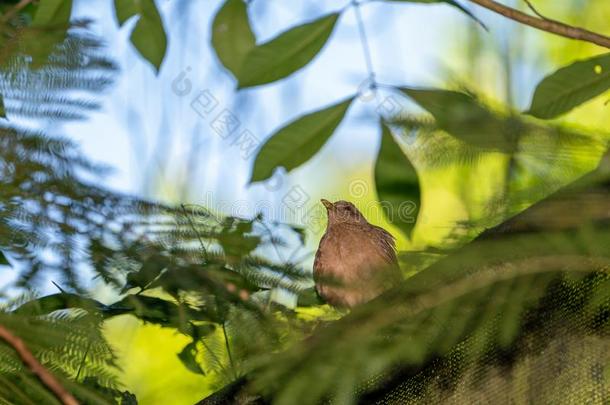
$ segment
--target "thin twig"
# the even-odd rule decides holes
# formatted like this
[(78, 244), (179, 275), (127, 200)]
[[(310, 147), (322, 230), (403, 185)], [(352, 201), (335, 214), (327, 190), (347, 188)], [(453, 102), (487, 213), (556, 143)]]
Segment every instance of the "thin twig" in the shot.
[(364, 56), (367, 69), (371, 83), (372, 88), (375, 88), (376, 82), (376, 77), (373, 65), (371, 53), (371, 49), (369, 43), (363, 19), (360, 8), (360, 5), (357, 0), (352, 0), (352, 5), (355, 12)]
[(225, 322), (223, 322), (222, 325), (222, 329), (225, 342), (225, 345), (228, 357), (232, 372), (234, 378), (237, 379), (237, 371), (233, 360), (232, 353), (230, 348), (230, 344), (228, 336), (226, 329)]
[(79, 381), (79, 378), (82, 370), (86, 362), (87, 357), (89, 353), (92, 343), (92, 341), (89, 341), (88, 345), (82, 359), (77, 372), (75, 379), (77, 381)]
[(7, 329), (4, 326), (0, 325), (0, 338), (12, 347), (17, 353), (21, 360), (56, 397), (65, 405), (78, 405), (79, 403), (73, 395), (64, 388), (57, 378), (46, 369), (36, 358), (30, 351), (25, 344), (23, 340), (13, 334)]
[(578, 40), (595, 44), (610, 49), (610, 37), (581, 28), (569, 25), (552, 19), (535, 17), (492, 0), (468, 0), (505, 17), (531, 27), (567, 38)]
[(530, 10), (539, 17), (543, 19), (548, 20), (548, 18), (547, 18), (539, 12), (538, 11), (529, 0), (524, 0), (524, 1)]

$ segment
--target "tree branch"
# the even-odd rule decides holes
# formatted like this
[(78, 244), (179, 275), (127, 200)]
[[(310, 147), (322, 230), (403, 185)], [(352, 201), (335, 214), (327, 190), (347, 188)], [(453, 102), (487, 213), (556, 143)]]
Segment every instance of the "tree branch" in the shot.
[(469, 0), (469, 1), (503, 16), (510, 19), (537, 29), (568, 38), (592, 43), (610, 49), (610, 37), (587, 30), (582, 28), (571, 26), (562, 22), (546, 18), (539, 18), (501, 4), (493, 0)]
[(30, 351), (25, 344), (23, 340), (13, 334), (8, 330), (4, 326), (0, 325), (0, 339), (4, 340), (9, 345), (16, 351), (21, 360), (56, 397), (65, 405), (79, 405), (78, 401), (64, 388), (54, 375), (49, 372), (36, 358)]

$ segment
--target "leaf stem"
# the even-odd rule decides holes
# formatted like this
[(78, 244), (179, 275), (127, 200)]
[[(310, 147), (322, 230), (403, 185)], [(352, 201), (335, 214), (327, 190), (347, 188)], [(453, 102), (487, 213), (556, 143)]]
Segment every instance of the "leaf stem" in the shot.
[(92, 344), (92, 343), (90, 340), (87, 347), (80, 364), (75, 378), (76, 381), (79, 381), (79, 378), (82, 370), (84, 366), (89, 352)]
[(229, 361), (234, 378), (237, 379), (237, 373), (233, 359), (228, 336), (226, 329), (225, 322), (223, 322), (222, 325), (222, 329), (225, 342), (226, 349), (229, 360)]

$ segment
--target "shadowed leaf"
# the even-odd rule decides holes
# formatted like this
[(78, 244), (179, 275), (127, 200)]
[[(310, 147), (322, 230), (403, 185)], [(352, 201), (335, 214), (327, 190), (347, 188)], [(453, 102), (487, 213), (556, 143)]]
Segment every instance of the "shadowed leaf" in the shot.
[(400, 90), (433, 115), (439, 128), (467, 143), (488, 149), (510, 152), (514, 150), (520, 129), (518, 125), (518, 121), (498, 116), (485, 107), (470, 95), (454, 91), (437, 89), (418, 89), (405, 87)]
[(177, 355), (180, 360), (187, 369), (194, 373), (198, 374), (205, 375), (205, 372), (197, 361), (196, 358), (197, 351), (196, 342), (191, 342), (185, 346), (181, 352)]
[(419, 180), (415, 169), (394, 138), (390, 129), (382, 122), (381, 127), (381, 143), (375, 166), (375, 180), (379, 201), (388, 220), (403, 232), (410, 237), (415, 225), (421, 202)]

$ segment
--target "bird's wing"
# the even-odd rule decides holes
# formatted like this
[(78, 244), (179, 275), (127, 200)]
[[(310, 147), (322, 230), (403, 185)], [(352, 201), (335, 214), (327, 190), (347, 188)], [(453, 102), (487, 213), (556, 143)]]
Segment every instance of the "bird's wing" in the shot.
[(398, 269), (398, 264), (396, 256), (394, 240), (390, 234), (381, 228), (372, 226), (367, 227), (357, 226), (349, 226), (349, 230), (342, 233), (342, 237), (339, 242), (339, 250), (345, 272), (349, 272), (350, 275), (361, 280), (366, 280), (368, 276), (379, 271), (388, 274)]
[(381, 227), (375, 226), (373, 224), (373, 229), (376, 234), (377, 232), (377, 237), (373, 238), (374, 242), (376, 242), (380, 248), (383, 253), (384, 258), (387, 263), (392, 264), (398, 266), (398, 262), (396, 254), (396, 247), (395, 240), (394, 236)]

